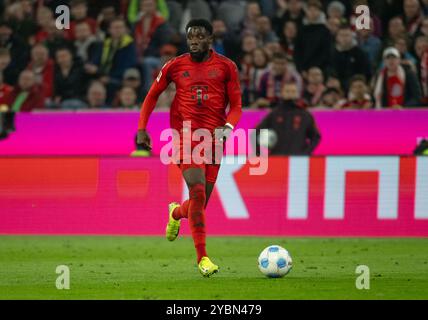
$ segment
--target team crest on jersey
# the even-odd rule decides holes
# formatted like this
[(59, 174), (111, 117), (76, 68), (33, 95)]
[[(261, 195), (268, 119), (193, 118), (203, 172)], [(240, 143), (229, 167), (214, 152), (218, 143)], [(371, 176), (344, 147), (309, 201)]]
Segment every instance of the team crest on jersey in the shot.
[(218, 77), (219, 73), (220, 72), (216, 69), (211, 69), (213, 70), (209, 70), (208, 73), (208, 78), (214, 78)]
[(186, 72), (183, 72), (182, 77), (190, 77), (190, 73), (188, 71), (184, 71)]

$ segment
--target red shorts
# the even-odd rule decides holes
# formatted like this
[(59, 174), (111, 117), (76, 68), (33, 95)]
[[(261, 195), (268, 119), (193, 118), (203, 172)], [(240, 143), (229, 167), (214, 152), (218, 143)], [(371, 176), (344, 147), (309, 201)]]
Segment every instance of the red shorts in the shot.
[(218, 176), (218, 173), (220, 169), (220, 165), (218, 164), (207, 164), (203, 165), (191, 164), (178, 164), (178, 166), (182, 172), (186, 171), (187, 169), (194, 168), (199, 168), (205, 171), (205, 178), (206, 182), (211, 184), (215, 184), (216, 181)]
[(211, 183), (215, 183), (219, 172), (223, 151), (224, 144), (218, 142), (206, 143), (203, 141), (191, 141), (183, 142), (183, 135), (180, 136), (173, 139), (173, 160), (179, 167), (182, 172), (190, 168), (199, 168), (205, 171), (206, 182)]

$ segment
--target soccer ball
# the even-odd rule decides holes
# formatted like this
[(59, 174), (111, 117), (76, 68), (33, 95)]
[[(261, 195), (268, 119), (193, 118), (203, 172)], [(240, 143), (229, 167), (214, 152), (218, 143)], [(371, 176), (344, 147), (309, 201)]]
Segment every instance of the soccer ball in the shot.
[(259, 256), (258, 261), (258, 266), (261, 272), (266, 276), (270, 278), (279, 278), (284, 276), (289, 273), (292, 267), (292, 259), (288, 251), (280, 246), (276, 245), (271, 245), (263, 250)]

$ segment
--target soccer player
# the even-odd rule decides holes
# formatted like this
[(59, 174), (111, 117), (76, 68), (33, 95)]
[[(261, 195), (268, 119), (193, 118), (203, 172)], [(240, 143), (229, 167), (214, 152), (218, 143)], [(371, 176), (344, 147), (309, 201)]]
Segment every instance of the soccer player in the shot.
[(241, 107), (241, 95), (238, 71), (236, 65), (229, 59), (213, 51), (211, 47), (213, 41), (212, 26), (208, 21), (201, 19), (193, 19), (186, 26), (187, 41), (189, 52), (167, 62), (160, 71), (142, 105), (138, 129), (138, 143), (151, 148), (151, 143), (146, 128), (149, 117), (155, 107), (158, 97), (167, 87), (170, 82), (174, 82), (176, 86), (176, 94), (171, 106), (170, 115), (170, 127), (180, 133), (178, 142), (179, 156), (178, 164), (189, 190), (189, 199), (182, 204), (174, 203), (169, 204), (169, 221), (166, 228), (166, 236), (169, 241), (174, 241), (178, 235), (182, 218), (188, 219), (196, 251), (199, 270), (203, 276), (208, 277), (217, 272), (219, 268), (208, 257), (206, 250), (205, 209), (215, 184), (220, 166), (219, 161), (213, 161), (207, 156), (201, 164), (193, 159), (192, 152), (195, 148), (195, 142), (190, 142), (191, 148), (183, 147), (183, 137), (187, 136), (188, 127), (184, 125), (184, 121), (191, 123), (191, 132), (200, 129), (208, 130), (214, 137), (211, 148), (224, 142), (223, 138), (229, 136), (239, 120), (242, 112)]

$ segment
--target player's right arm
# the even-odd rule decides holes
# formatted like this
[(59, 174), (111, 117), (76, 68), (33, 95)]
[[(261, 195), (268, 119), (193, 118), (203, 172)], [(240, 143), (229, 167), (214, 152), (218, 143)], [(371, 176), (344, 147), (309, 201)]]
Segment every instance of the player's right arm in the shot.
[(142, 105), (138, 125), (137, 144), (142, 144), (145, 148), (151, 149), (151, 145), (149, 136), (147, 132), (146, 128), (149, 118), (155, 107), (158, 99), (160, 95), (168, 86), (170, 82), (170, 70), (173, 60), (169, 61), (163, 66), (156, 79), (153, 83)]

